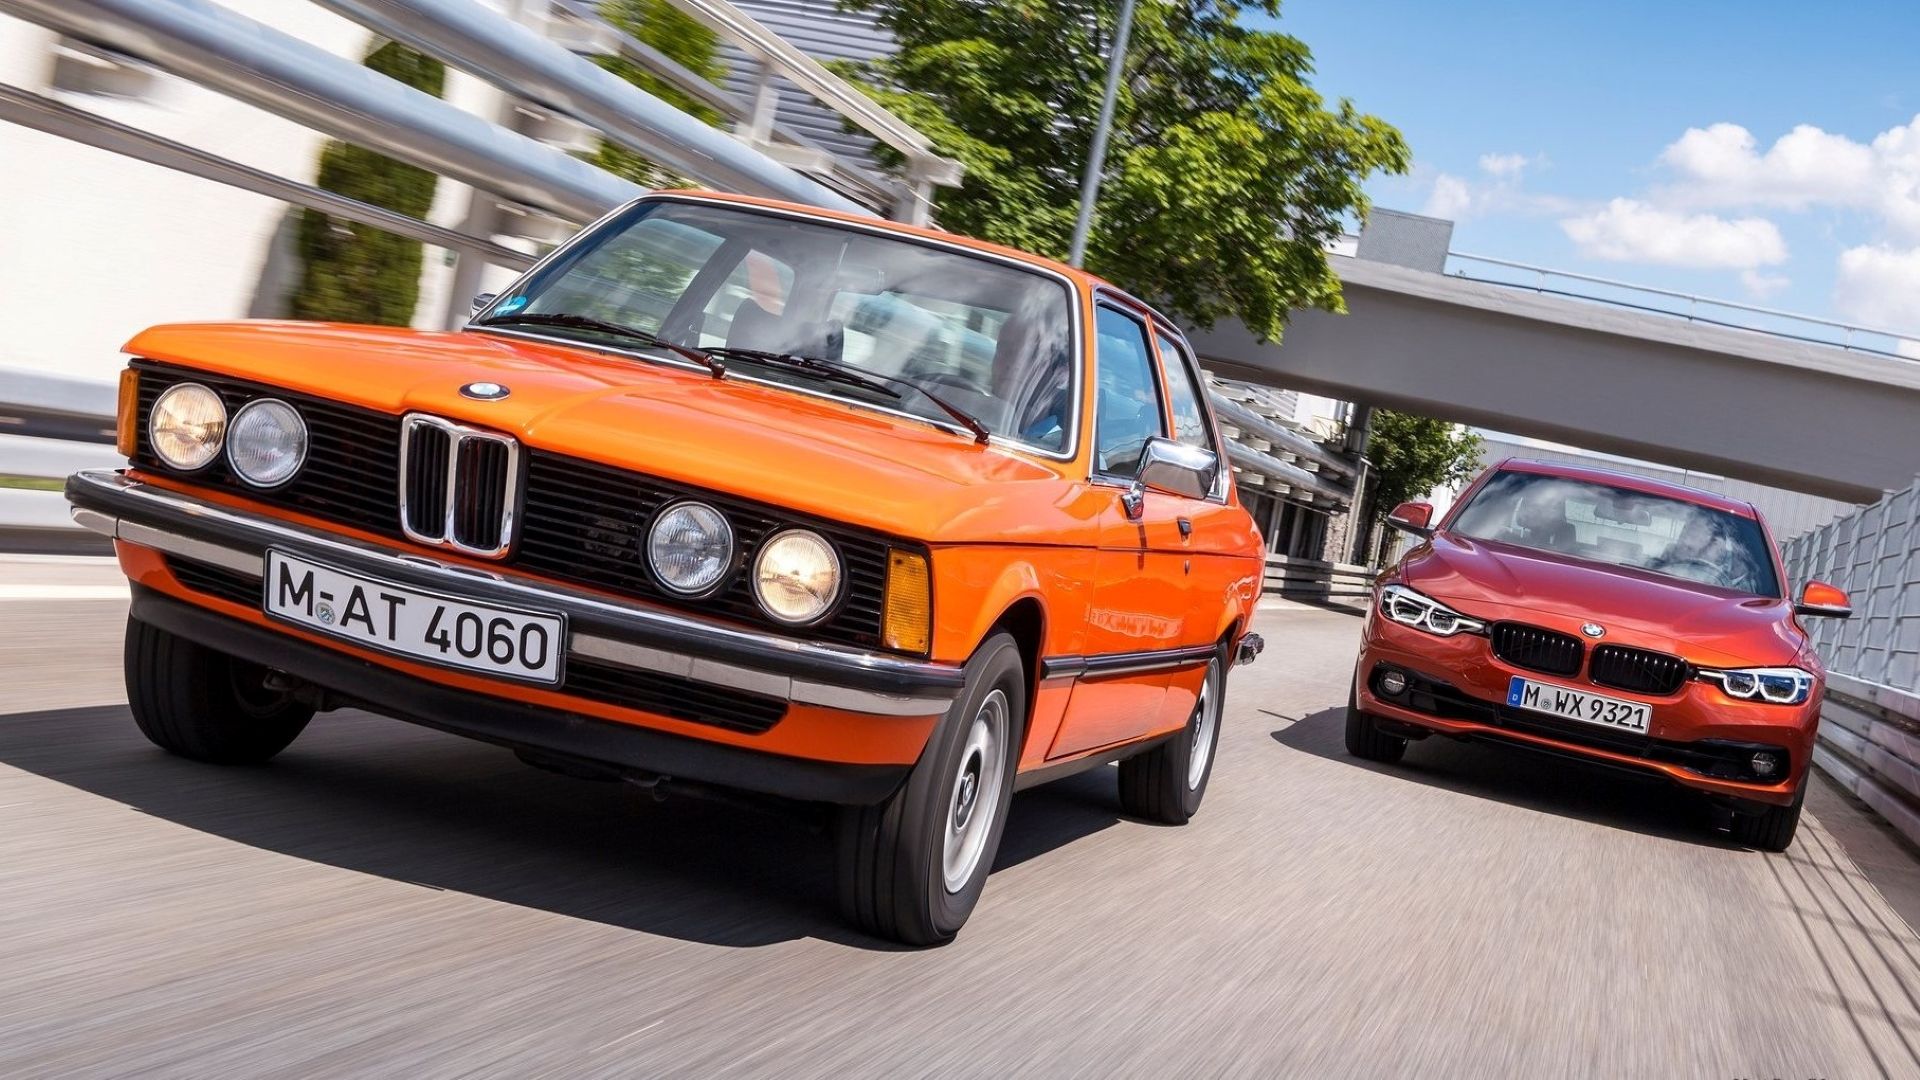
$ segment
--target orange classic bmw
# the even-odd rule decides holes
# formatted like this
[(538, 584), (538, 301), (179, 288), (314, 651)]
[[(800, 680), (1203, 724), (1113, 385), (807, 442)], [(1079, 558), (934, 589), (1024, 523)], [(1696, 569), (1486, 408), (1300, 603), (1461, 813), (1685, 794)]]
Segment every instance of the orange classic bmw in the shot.
[(1523, 747), (1659, 777), (1705, 793), (1730, 807), (1734, 839), (1762, 849), (1785, 851), (1798, 827), (1825, 679), (1801, 618), (1849, 616), (1847, 597), (1829, 584), (1808, 582), (1797, 601), (1788, 599), (1784, 568), (1762, 518), (1751, 504), (1647, 478), (1591, 468), (1512, 460), (1483, 473), (1437, 525), (1427, 503), (1402, 504), (1388, 521), (1422, 540), (1381, 578), (1366, 622), (1347, 715), (1346, 746), (1356, 756), (1386, 762), (1399, 760), (1410, 741), (1437, 733)]
[(843, 908), (867, 931), (916, 944), (950, 940), (977, 904), (1016, 788), (1118, 760), (1119, 799), (1131, 814), (1175, 824), (1195, 813), (1208, 782), (1228, 671), (1260, 650), (1248, 627), (1262, 578), (1261, 539), (1237, 497), (1192, 352), (1175, 326), (1124, 292), (1063, 265), (944, 234), (747, 198), (660, 192), (617, 210), (544, 258), (454, 333), (273, 322), (160, 326), (135, 337), (122, 381), (119, 441), (128, 469), (77, 473), (67, 487), (77, 521), (111, 537), (135, 590), (124, 651), (132, 716), (159, 747), (208, 763), (261, 763), (289, 745), (318, 710), (355, 706), (508, 747), (532, 765), (684, 792), (743, 791), (836, 809)]

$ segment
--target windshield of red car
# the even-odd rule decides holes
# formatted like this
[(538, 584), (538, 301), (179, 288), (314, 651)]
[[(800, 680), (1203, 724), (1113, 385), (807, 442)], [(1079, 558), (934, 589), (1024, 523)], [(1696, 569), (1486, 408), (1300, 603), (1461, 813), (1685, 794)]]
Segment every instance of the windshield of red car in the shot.
[(1448, 529), (1455, 534), (1657, 573), (1759, 596), (1777, 599), (1781, 594), (1768, 540), (1756, 519), (1681, 500), (1576, 479), (1503, 470), (1489, 479), (1459, 512)]
[[(609, 221), (488, 308), (480, 322), (525, 315), (580, 315), (641, 330), (678, 345), (804, 356), (919, 385), (982, 421), (993, 434), (1057, 454), (1069, 450), (1076, 415), (1070, 299), (1064, 282), (1044, 274), (931, 243), (767, 212), (692, 202), (649, 201)], [(889, 394), (721, 353), (731, 372), (951, 424), (950, 416), (916, 393)], [(593, 339), (592, 329), (564, 328), (551, 333)]]

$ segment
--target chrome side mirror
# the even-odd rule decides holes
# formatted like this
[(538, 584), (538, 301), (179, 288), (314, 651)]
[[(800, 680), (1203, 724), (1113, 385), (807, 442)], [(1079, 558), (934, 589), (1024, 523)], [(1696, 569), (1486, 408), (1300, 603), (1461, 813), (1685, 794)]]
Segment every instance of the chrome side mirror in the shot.
[(471, 303), (471, 314), (476, 316), (494, 302), (498, 294), (494, 292), (482, 292), (473, 297)]
[(1129, 519), (1138, 519), (1143, 512), (1145, 492), (1149, 490), (1195, 499), (1204, 498), (1213, 491), (1218, 475), (1219, 459), (1213, 451), (1185, 445), (1164, 437), (1153, 437), (1144, 444), (1134, 481), (1121, 499)]

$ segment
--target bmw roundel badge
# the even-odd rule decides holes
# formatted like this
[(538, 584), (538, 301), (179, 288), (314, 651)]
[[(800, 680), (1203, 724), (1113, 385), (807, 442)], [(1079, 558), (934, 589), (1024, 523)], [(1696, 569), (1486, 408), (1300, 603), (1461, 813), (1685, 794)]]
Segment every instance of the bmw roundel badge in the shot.
[(499, 383), (488, 381), (469, 382), (458, 390), (462, 395), (472, 399), (487, 401), (494, 401), (506, 398), (511, 392), (509, 388)]
[(1599, 638), (1603, 636), (1605, 632), (1604, 628), (1597, 623), (1587, 622), (1581, 627), (1582, 633), (1591, 638)]

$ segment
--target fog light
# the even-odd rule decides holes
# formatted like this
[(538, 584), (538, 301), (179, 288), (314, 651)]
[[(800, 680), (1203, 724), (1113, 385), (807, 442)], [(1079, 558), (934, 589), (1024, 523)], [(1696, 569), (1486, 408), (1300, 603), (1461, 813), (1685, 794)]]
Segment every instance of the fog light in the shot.
[(1762, 778), (1770, 778), (1778, 771), (1780, 764), (1778, 755), (1772, 752), (1762, 751), (1753, 754), (1750, 759), (1750, 769), (1755, 776)]
[(1385, 694), (1391, 696), (1397, 696), (1404, 692), (1407, 686), (1407, 679), (1403, 673), (1393, 670), (1384, 671), (1379, 677), (1378, 682), (1379, 689)]

